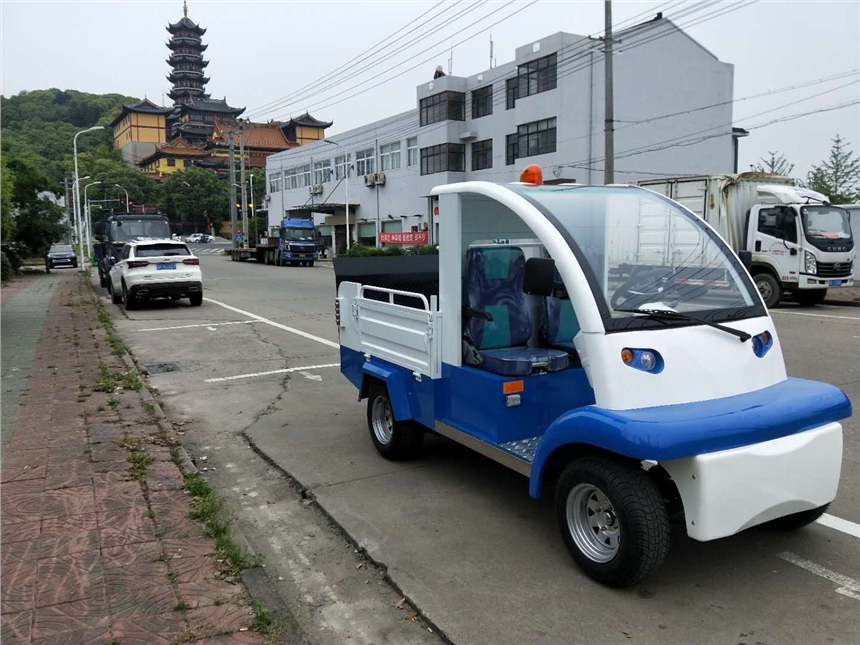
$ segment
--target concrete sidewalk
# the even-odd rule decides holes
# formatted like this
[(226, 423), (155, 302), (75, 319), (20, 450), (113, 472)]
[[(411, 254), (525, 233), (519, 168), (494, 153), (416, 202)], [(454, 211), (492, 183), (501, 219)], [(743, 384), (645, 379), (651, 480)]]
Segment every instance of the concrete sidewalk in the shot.
[[(7, 352), (17, 348), (16, 360), (24, 362), (30, 335), (37, 333), (38, 294), (51, 293), (32, 361), (32, 369), (12, 433), (2, 457), (2, 537), (2, 588), (0, 600), (3, 645), (22, 643), (107, 644), (194, 642), (215, 645), (264, 643), (263, 635), (248, 630), (256, 619), (243, 586), (232, 582), (222, 573), (212, 540), (206, 537), (203, 527), (188, 518), (191, 506), (182, 475), (171, 454), (172, 439), (159, 424), (147, 392), (119, 356), (112, 355), (105, 330), (99, 322), (92, 292), (77, 274), (45, 277), (12, 297), (3, 309), (4, 378)], [(32, 299), (22, 300), (19, 308), (10, 306), (32, 290)]]

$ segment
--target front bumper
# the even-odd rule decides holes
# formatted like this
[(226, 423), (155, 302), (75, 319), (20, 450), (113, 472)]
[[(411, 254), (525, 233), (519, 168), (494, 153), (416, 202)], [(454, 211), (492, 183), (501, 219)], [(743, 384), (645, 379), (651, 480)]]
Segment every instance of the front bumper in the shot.
[[(846, 276), (842, 277), (832, 278), (801, 274), (797, 284), (797, 288), (802, 289), (814, 289), (829, 288), (850, 287), (854, 286), (853, 275)], [(835, 284), (838, 280), (839, 284)]]
[(831, 422), (803, 432), (738, 448), (661, 462), (677, 486), (683, 502), (688, 535), (695, 540), (706, 541), (732, 535), (750, 527), (784, 516), (822, 506), (832, 501), (836, 495), (842, 463), (842, 426), (837, 422)]
[(73, 268), (77, 267), (77, 258), (73, 259), (49, 259), (46, 264), (49, 269), (60, 268)]
[(192, 293), (198, 293), (202, 291), (202, 282), (196, 281), (190, 281), (180, 282), (143, 282), (133, 285), (129, 289), (129, 296), (132, 298), (148, 298), (178, 296), (181, 297), (187, 297)]

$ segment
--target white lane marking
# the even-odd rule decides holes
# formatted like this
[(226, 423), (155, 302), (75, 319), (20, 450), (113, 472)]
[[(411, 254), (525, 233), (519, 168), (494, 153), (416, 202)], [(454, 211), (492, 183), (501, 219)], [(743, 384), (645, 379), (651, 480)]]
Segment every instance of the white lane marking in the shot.
[[(206, 383), (221, 382), (244, 379), (260, 376), (264, 376), (295, 372), (302, 372), (317, 369), (335, 367), (339, 367), (340, 363), (334, 363), (330, 364), (326, 364), (298, 367), (281, 369), (262, 372), (238, 375), (226, 377), (211, 378), (203, 381)], [(320, 377), (311, 380), (322, 380)]]
[(206, 301), (220, 306), (227, 309), (244, 315), (279, 329), (290, 332), (336, 349), (340, 349), (340, 344), (295, 328), (289, 327), (255, 314), (251, 313), (212, 299), (204, 297)]
[(306, 371), (301, 371), (300, 374), (309, 380), (321, 382), (322, 380), (322, 376), (317, 374), (312, 374)]
[(256, 320), (248, 320), (244, 321), (237, 321), (217, 323), (192, 324), (188, 325), (153, 328), (149, 328), (137, 330), (139, 332), (161, 331), (194, 328), (202, 327), (211, 328), (216, 326), (233, 325), (249, 324), (257, 322)]
[(817, 521), (819, 523), (830, 528), (837, 530), (857, 538), (860, 538), (860, 524), (855, 523), (838, 517), (827, 514), (823, 514)]
[(854, 317), (819, 314), (792, 311), (782, 310), (770, 310), (770, 313), (784, 314), (804, 316), (817, 317), (836, 319), (851, 320), (860, 323), (860, 317)]
[(860, 581), (844, 575), (832, 571), (822, 566), (800, 557), (790, 552), (784, 552), (776, 555), (780, 558), (814, 574), (820, 576), (840, 586), (834, 590), (840, 594), (852, 598), (856, 600), (860, 600)]

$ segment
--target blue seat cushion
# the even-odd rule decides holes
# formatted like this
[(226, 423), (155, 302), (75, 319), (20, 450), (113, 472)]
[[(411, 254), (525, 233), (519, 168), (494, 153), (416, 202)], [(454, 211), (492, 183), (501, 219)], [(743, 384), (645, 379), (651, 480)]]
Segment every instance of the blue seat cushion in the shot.
[(498, 374), (508, 376), (523, 376), (538, 371), (556, 372), (565, 369), (569, 363), (569, 358), (566, 352), (554, 349), (522, 347), (482, 350), (480, 354), (483, 362), (475, 367)]
[(559, 342), (551, 344), (553, 348), (564, 352), (568, 355), (569, 363), (576, 366), (581, 366), (581, 360), (573, 342)]

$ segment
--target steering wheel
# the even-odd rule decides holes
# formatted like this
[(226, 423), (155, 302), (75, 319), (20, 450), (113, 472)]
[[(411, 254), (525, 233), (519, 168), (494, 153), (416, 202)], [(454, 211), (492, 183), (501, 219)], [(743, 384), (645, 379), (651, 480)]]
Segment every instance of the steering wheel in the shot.
[(671, 307), (676, 306), (680, 298), (676, 288), (672, 269), (650, 269), (637, 272), (619, 287), (611, 296), (610, 305), (613, 309), (619, 307), (630, 309), (638, 307), (644, 304), (659, 301)]

